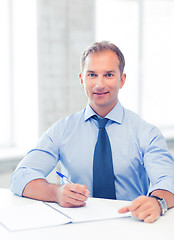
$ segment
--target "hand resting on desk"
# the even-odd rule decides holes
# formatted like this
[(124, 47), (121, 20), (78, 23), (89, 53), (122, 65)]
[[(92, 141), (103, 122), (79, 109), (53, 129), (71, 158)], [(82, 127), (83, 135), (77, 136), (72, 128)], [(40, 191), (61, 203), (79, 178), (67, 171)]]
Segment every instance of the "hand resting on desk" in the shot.
[[(159, 203), (158, 202), (155, 198), (145, 196), (141, 196), (139, 197), (133, 201), (131, 205), (123, 208), (119, 210), (119, 213), (122, 213), (131, 212), (132, 216), (136, 217), (140, 220), (142, 220), (145, 222), (151, 223), (155, 221), (160, 217), (162, 210)], [(156, 190), (151, 193), (151, 196), (155, 196), (160, 198), (164, 198), (167, 205), (167, 209), (173, 208), (174, 206), (174, 194), (168, 191), (160, 189)]]
[(133, 201), (131, 205), (124, 207), (119, 210), (119, 213), (122, 213), (131, 212), (132, 216), (144, 221), (145, 222), (151, 223), (155, 221), (160, 217), (161, 213), (161, 209), (156, 199), (149, 197), (145, 196), (141, 196), (139, 197)]

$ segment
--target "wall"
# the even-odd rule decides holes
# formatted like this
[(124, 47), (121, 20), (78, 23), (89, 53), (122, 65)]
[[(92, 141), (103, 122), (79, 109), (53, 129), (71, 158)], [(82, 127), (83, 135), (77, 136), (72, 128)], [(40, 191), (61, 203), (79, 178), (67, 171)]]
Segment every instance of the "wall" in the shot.
[[(39, 135), (49, 127), (56, 121), (62, 117), (82, 109), (86, 105), (87, 101), (79, 80), (78, 76), (80, 69), (80, 57), (83, 50), (94, 41), (95, 35), (94, 31), (95, 15), (95, 1), (91, 0), (37, 0), (38, 18), (38, 80), (39, 102)], [(0, 187), (9, 187), (9, 179), (21, 157), (14, 161), (9, 159), (0, 164)], [(52, 182), (55, 181), (55, 175), (51, 174), (49, 178)]]
[(38, 0), (38, 44), (39, 58), (38, 60), (39, 66), (39, 130), (40, 134), (59, 118), (80, 110), (85, 106), (87, 101), (79, 80), (78, 76), (80, 69), (79, 65), (80, 61), (79, 60), (82, 52), (87, 46), (93, 42), (95, 37), (94, 30), (94, 9), (95, 1), (91, 0), (48, 0)]

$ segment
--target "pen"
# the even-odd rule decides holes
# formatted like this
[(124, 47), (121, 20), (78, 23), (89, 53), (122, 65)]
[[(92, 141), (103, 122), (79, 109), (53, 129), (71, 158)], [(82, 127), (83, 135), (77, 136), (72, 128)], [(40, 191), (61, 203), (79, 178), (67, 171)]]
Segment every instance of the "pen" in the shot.
[[(66, 180), (67, 182), (72, 183), (72, 181), (67, 177), (61, 173), (57, 171), (56, 172), (61, 178)], [(90, 194), (89, 197), (91, 198)]]
[(61, 178), (66, 180), (67, 182), (72, 183), (71, 180), (67, 179), (69, 178), (67, 177), (61, 173), (57, 171), (56, 172)]

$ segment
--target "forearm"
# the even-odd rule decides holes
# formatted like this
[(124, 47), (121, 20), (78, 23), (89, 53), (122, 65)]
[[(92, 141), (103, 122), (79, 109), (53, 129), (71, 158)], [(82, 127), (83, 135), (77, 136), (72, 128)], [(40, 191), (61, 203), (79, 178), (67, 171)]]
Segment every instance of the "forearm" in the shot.
[(156, 190), (152, 192), (151, 195), (152, 197), (153, 195), (161, 198), (164, 198), (167, 204), (168, 209), (173, 208), (174, 206), (174, 194), (171, 193), (171, 192), (164, 190)]
[(83, 206), (87, 203), (85, 203), (89, 195), (89, 192), (86, 186), (84, 185), (70, 183), (63, 185), (53, 184), (49, 183), (44, 179), (35, 179), (37, 180), (33, 180), (27, 184), (24, 190), (22, 195), (26, 197), (35, 199), (45, 201), (57, 202), (60, 205), (64, 207), (74, 207)]
[(60, 185), (52, 184), (48, 182), (44, 179), (35, 179), (28, 183), (24, 189), (23, 194), (21, 194), (25, 197), (31, 198), (44, 201), (50, 201), (57, 202), (57, 198), (58, 190), (60, 187)]

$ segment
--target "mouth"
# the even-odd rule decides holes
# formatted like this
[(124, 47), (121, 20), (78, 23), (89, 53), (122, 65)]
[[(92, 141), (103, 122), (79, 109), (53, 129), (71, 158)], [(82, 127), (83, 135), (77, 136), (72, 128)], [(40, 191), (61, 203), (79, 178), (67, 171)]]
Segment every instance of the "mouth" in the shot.
[(106, 92), (94, 92), (94, 95), (101, 96), (103, 96), (109, 93), (108, 91)]

